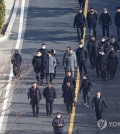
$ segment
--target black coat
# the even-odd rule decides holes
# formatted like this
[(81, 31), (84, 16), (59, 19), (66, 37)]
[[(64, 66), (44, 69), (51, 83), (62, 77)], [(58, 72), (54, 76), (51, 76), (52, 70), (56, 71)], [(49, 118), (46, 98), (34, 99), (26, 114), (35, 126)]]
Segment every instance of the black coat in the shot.
[(80, 92), (83, 90), (83, 92), (87, 92), (90, 91), (90, 88), (92, 85), (89, 79), (83, 79), (81, 83)]
[(108, 66), (110, 71), (114, 71), (115, 72), (117, 68), (118, 60), (117, 56), (115, 52), (110, 52), (108, 56)]
[(43, 95), (47, 102), (48, 101), (54, 101), (55, 98), (56, 100), (56, 92), (54, 88), (53, 87), (49, 89), (47, 86), (43, 91)]
[(95, 96), (92, 101), (92, 107), (95, 108), (96, 113), (97, 112), (103, 112), (103, 107), (107, 108), (107, 106), (103, 97), (100, 97), (100, 99), (97, 98), (97, 96)]
[(117, 27), (120, 27), (120, 12), (116, 12), (115, 17), (115, 23)]
[(108, 59), (106, 54), (102, 55), (99, 54), (99, 58), (98, 59), (100, 67), (100, 71), (106, 71), (107, 69)]
[(100, 26), (102, 23), (102, 26), (108, 26), (112, 24), (112, 22), (109, 14), (107, 13), (103, 13), (100, 15), (99, 22)]
[(63, 93), (62, 98), (64, 99), (64, 103), (70, 102), (71, 103), (75, 102), (74, 101), (75, 95), (75, 89), (72, 87), (68, 87), (66, 84), (63, 89)]
[(28, 99), (31, 99), (31, 102), (30, 102), (33, 106), (34, 101), (37, 101), (38, 104), (41, 98), (42, 100), (42, 95), (40, 90), (37, 86), (36, 91), (36, 98), (34, 95), (34, 90), (32, 86), (29, 90), (28, 95)]
[(80, 27), (80, 28), (85, 26), (85, 16), (81, 13), (82, 14), (79, 13), (75, 16), (74, 21), (74, 27), (77, 26), (75, 27)]
[(78, 48), (76, 51), (76, 55), (78, 63), (79, 65), (79, 62), (84, 61), (86, 61), (87, 57), (87, 50), (86, 50), (83, 48)]
[(119, 46), (118, 42), (115, 41), (114, 43), (110, 43), (111, 46), (114, 47), (115, 51), (120, 50), (119, 47)]
[[(63, 119), (62, 120), (62, 116), (59, 120), (57, 117), (53, 119), (52, 124), (54, 131), (54, 133), (62, 133), (63, 132), (63, 128), (65, 125), (65, 123)], [(61, 124), (62, 124), (62, 126), (57, 126)]]
[(14, 53), (11, 59), (11, 63), (15, 66), (20, 66), (22, 61), (22, 58), (20, 54), (19, 53), (15, 53), (15, 55)]
[(62, 87), (62, 91), (65, 85), (66, 87), (66, 83), (69, 82), (70, 82), (71, 86), (71, 87), (75, 89), (76, 87), (76, 82), (74, 77), (70, 77), (66, 76), (63, 81)]
[(43, 59), (43, 57), (41, 56), (34, 56), (32, 62), (33, 68), (34, 66), (34, 70), (37, 74), (37, 72), (40, 72), (44, 70)]
[(87, 14), (87, 18), (88, 26), (89, 28), (93, 28), (96, 27), (97, 19), (97, 13), (95, 11), (92, 15), (89, 11)]

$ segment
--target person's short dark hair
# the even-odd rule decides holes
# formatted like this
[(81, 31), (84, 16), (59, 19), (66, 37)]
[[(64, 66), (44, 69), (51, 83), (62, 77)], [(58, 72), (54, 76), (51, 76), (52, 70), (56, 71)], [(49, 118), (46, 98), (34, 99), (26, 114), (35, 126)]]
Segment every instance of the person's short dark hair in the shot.
[(120, 6), (118, 6), (117, 5), (116, 10), (120, 9)]
[(35, 80), (32, 84), (32, 85), (36, 83), (37, 85), (37, 82)]
[(43, 42), (41, 46), (45, 45), (46, 46), (45, 42), (44, 44)]
[(66, 47), (70, 49), (72, 47), (68, 46)]
[(113, 36), (111, 36), (111, 38), (116, 38)]
[(18, 53), (19, 52), (18, 49), (15, 49), (15, 53)]
[(95, 36), (93, 34), (90, 38), (94, 37), (95, 39)]
[(82, 44), (83, 45), (82, 41), (81, 43), (80, 41), (79, 44), (80, 46)]
[(51, 51), (47, 51), (49, 55), (50, 53), (51, 55)]
[(94, 9), (93, 7), (90, 7), (90, 11), (91, 9), (95, 10)]
[(59, 112), (56, 113), (57, 115), (62, 113)]

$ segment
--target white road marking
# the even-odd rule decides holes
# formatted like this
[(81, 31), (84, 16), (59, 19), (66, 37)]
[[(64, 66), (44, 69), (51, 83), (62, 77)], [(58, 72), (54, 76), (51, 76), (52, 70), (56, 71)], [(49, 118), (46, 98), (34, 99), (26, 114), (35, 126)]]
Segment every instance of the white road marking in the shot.
[[(5, 112), (4, 110), (7, 108), (8, 99), (7, 97), (9, 94), (11, 86), (11, 82), (13, 74), (12, 67), (11, 65), (11, 67), (9, 77), (8, 83), (7, 86), (5, 95), (5, 99), (6, 97), (7, 99), (4, 100), (2, 110), (4, 112), (1, 113), (0, 120), (0, 132), (2, 129), (2, 125), (4, 120)], [(22, 0), (21, 5), (21, 11), (19, 25), (18, 37), (16, 47), (15, 45), (15, 49), (19, 49), (22, 35), (23, 25), (24, 11), (25, 4), (25, 0)]]

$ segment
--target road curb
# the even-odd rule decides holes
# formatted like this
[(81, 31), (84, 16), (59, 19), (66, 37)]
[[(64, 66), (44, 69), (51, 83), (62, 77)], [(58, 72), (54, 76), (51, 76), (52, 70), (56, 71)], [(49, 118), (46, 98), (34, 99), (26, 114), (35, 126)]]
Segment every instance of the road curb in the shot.
[(0, 38), (0, 43), (6, 41), (8, 39), (11, 32), (12, 27), (15, 19), (16, 17), (17, 11), (19, 4), (19, 0), (15, 0), (13, 7), (13, 10), (11, 14), (11, 18), (9, 20), (7, 28), (3, 37)]

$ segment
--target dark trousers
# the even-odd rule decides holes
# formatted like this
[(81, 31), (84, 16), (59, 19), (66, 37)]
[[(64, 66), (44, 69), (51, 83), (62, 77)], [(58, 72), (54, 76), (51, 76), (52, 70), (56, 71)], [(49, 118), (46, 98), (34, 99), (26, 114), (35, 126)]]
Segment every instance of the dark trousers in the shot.
[(91, 56), (89, 56), (90, 63), (92, 67), (95, 67), (96, 62), (95, 58), (94, 58)]
[(82, 67), (84, 70), (85, 74), (87, 74), (86, 64), (85, 61), (80, 61), (78, 65), (79, 65), (79, 70), (81, 75), (82, 73)]
[[(86, 102), (88, 106), (89, 104), (89, 92), (87, 91), (83, 91), (83, 98), (85, 104)], [(84, 89), (83, 88), (83, 90), (84, 90)]]
[(53, 101), (50, 101), (46, 100), (46, 111), (47, 115), (50, 114), (52, 114), (53, 110)]
[(70, 113), (72, 112), (73, 102), (69, 101), (67, 103), (66, 101), (67, 112)]
[(117, 31), (118, 41), (120, 41), (120, 27), (117, 27)]
[(92, 28), (89, 28), (89, 33), (90, 37), (94, 35), (96, 38), (96, 27)]
[(109, 37), (109, 25), (107, 26), (102, 26), (102, 31), (103, 37), (107, 37), (105, 36)]
[(53, 77), (55, 80), (56, 74), (56, 68), (58, 67), (54, 67), (54, 72)]
[(36, 78), (39, 83), (39, 81), (43, 82), (44, 76), (44, 70), (40, 72), (36, 72)]
[(106, 78), (106, 70), (101, 70), (101, 78), (104, 79)]
[(102, 119), (102, 112), (96, 112), (96, 117), (97, 121), (101, 119)]
[[(50, 73), (46, 73), (46, 83), (48, 83), (48, 82), (52, 83), (53, 75), (53, 73), (48, 74)], [(49, 79), (50, 76), (50, 81)]]
[(19, 77), (21, 72), (20, 65), (13, 65), (13, 73), (15, 77)]
[(34, 116), (38, 116), (39, 112), (39, 106), (37, 101), (35, 99), (32, 105), (33, 116), (36, 117)]
[(115, 76), (115, 71), (110, 71), (111, 78), (114, 78)]
[(78, 0), (79, 4), (81, 9), (84, 9), (85, 5), (85, 0), (81, 1), (82, 0)]
[[(77, 35), (79, 40), (83, 39), (84, 29), (83, 27), (77, 27)], [(80, 37), (80, 35), (81, 35), (81, 36)]]
[(99, 77), (100, 75), (100, 66), (97, 62), (96, 67), (96, 72)]

